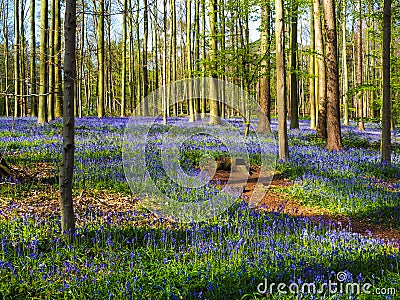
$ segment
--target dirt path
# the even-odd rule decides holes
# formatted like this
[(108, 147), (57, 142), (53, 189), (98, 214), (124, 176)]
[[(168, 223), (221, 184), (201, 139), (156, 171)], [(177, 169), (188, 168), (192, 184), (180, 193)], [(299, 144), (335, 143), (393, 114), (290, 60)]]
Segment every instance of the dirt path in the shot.
[[(271, 212), (279, 212), (290, 216), (299, 217), (306, 217), (315, 222), (323, 222), (327, 224), (335, 224), (340, 228), (346, 229), (365, 236), (371, 236), (382, 240), (387, 244), (391, 246), (400, 247), (400, 231), (380, 225), (372, 224), (342, 215), (332, 213), (326, 209), (310, 207), (299, 204), (293, 197), (281, 193), (277, 191), (280, 187), (291, 185), (290, 181), (286, 179), (274, 179), (263, 199), (257, 204), (260, 209)], [(253, 192), (260, 172), (255, 171), (249, 177), (245, 186), (242, 196), (249, 199)], [(229, 171), (222, 171), (218, 170), (214, 177), (223, 183), (227, 182), (229, 178)]]

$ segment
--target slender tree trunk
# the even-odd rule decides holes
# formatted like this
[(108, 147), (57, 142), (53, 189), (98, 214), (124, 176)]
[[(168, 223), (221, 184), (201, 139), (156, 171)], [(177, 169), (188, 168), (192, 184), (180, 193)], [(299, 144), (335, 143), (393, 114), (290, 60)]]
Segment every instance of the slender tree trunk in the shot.
[(299, 127), (298, 112), (299, 108), (298, 101), (298, 84), (297, 73), (298, 69), (297, 62), (297, 39), (298, 17), (298, 7), (297, 0), (293, 0), (292, 4), (291, 37), (291, 77), (290, 88), (291, 92), (290, 99), (291, 102), (290, 107), (290, 129), (298, 129)]
[[(205, 60), (206, 58), (206, 1), (202, 1), (202, 6), (201, 4), (202, 10), (202, 59)], [(206, 88), (204, 83), (203, 85), (204, 85), (202, 93), (201, 106), (201, 118), (205, 118), (207, 110), (207, 102), (205, 92)], [(204, 63), (202, 66), (202, 75), (206, 77), (206, 67)], [(206, 80), (202, 81), (205, 82), (205, 81)]]
[(60, 193), (61, 215), (61, 225), (63, 232), (68, 234), (71, 241), (75, 230), (75, 221), (72, 196), (75, 142), (74, 144), (74, 106), (76, 67), (75, 49), (76, 45), (76, 4), (75, 0), (66, 0), (65, 17), (65, 46), (64, 69), (64, 94), (63, 117), (63, 155), (60, 172)]
[(127, 57), (126, 58), (127, 50), (126, 44), (127, 40), (127, 9), (127, 0), (124, 0), (124, 8), (122, 25), (123, 27), (123, 38), (122, 42), (123, 46), (122, 53), (122, 60), (121, 89), (121, 117), (125, 116), (126, 102), (126, 71), (127, 67), (126, 63)]
[(20, 116), (26, 116), (27, 112), (26, 108), (25, 97), (27, 88), (26, 81), (26, 67), (27, 69), (26, 61), (27, 63), (25, 53), (26, 53), (25, 32), (24, 26), (25, 12), (25, 1), (21, 1), (20, 14), (20, 19), (19, 17), (20, 22), (19, 27), (21, 30), (19, 48), (19, 56), (20, 62), (19, 64), (20, 68), (19, 72), (20, 74), (20, 78), (19, 82), (20, 86), (20, 95), (19, 108)]
[(322, 28), (322, 23), (321, 21), (322, 17), (320, 4), (319, 0), (314, 0), (314, 11), (315, 33), (316, 47), (318, 67), (318, 115), (317, 132), (317, 136), (320, 138), (327, 139), (327, 117), (326, 84), (326, 70), (324, 52), (324, 48)]
[(315, 88), (315, 64), (316, 66), (315, 59), (315, 53), (314, 55), (315, 47), (315, 36), (313, 6), (312, 4), (311, 9), (311, 11), (310, 16), (311, 14), (310, 23), (310, 51), (309, 70), (310, 76), (309, 83), (310, 105), (310, 128), (312, 129), (316, 129), (317, 119), (317, 115)]
[(344, 125), (349, 125), (349, 119), (348, 98), (347, 94), (348, 92), (348, 80), (347, 53), (346, 32), (346, 1), (343, 1), (343, 10), (342, 31), (342, 71), (343, 97), (344, 119)]
[[(357, 61), (356, 80), (356, 84), (359, 89), (361, 89), (362, 81), (363, 81), (362, 76), (362, 20), (362, 4), (361, 0), (358, 0), (358, 14), (359, 12), (358, 19), (358, 23), (357, 46)], [(358, 130), (363, 131), (365, 130), (364, 126), (363, 117), (363, 94), (361, 90), (359, 90), (356, 95), (357, 99), (357, 116), (359, 120), (358, 121)]]
[(167, 120), (169, 112), (169, 109), (167, 99), (167, 90), (166, 86), (167, 82), (167, 0), (163, 0), (163, 58), (162, 56), (163, 66), (162, 80), (163, 82), (163, 96), (162, 94), (163, 100), (163, 124), (167, 126)]
[(286, 96), (285, 60), (284, 49), (284, 40), (285, 36), (284, 31), (284, 19), (283, 0), (275, 0), (275, 6), (276, 14), (275, 19), (276, 51), (276, 64), (277, 84), (276, 89), (277, 93), (278, 119), (278, 130), (279, 152), (279, 159), (286, 162), (289, 158), (288, 144), (287, 131), (287, 119)]
[(14, 102), (14, 117), (20, 116), (21, 114), (19, 107), (19, 102), (21, 101), (20, 96), (21, 96), (20, 83), (21, 74), (20, 73), (20, 25), (19, 0), (15, 0), (14, 3), (14, 87), (15, 91)]
[(55, 5), (56, 0), (50, 0), (50, 11), (51, 15), (50, 19), (49, 42), (49, 57), (48, 62), (49, 60), (48, 75), (48, 92), (49, 94), (47, 98), (48, 104), (47, 106), (48, 110), (48, 121), (54, 120), (54, 114), (55, 92), (55, 87), (54, 89), (55, 81), (55, 9), (56, 3)]
[(270, 14), (270, 3), (267, 1), (265, 1), (262, 6), (261, 30), (260, 51), (260, 55), (262, 58), (260, 72), (261, 72), (259, 80), (259, 103), (262, 111), (260, 115), (260, 119), (258, 124), (257, 131), (260, 132), (270, 133), (271, 131), (269, 122), (271, 121), (270, 116), (271, 104), (270, 81), (270, 51), (271, 53), (270, 44), (270, 29), (271, 25)]
[[(61, 62), (62, 64), (61, 55), (62, 55), (61, 50), (61, 22), (60, 9), (61, 11), (60, 4), (61, 6), (60, 0), (55, 0), (55, 26), (54, 49), (55, 55), (54, 62), (55, 60), (54, 67), (54, 74), (55, 78), (54, 87), (55, 98), (54, 113), (55, 118), (61, 118), (63, 113), (62, 104), (63, 100), (62, 81)], [(84, 22), (84, 20), (81, 21)]]
[[(194, 47), (194, 67), (196, 74), (196, 76), (199, 76), (199, 72), (200, 70), (199, 66), (200, 56), (200, 1), (195, 1), (195, 10), (194, 23), (195, 21), (194, 38), (195, 42)], [(195, 101), (195, 105), (194, 110), (196, 120), (197, 120), (201, 119), (200, 114), (201, 109), (200, 108), (200, 99), (196, 98), (198, 99), (193, 100)], [(200, 86), (196, 86), (196, 90), (200, 88)]]
[(391, 32), (391, 0), (384, 0), (383, 17), (383, 39), (382, 48), (383, 78), (383, 93), (382, 116), (382, 132), (381, 155), (381, 159), (383, 163), (391, 164), (391, 160), (391, 115), (391, 103), (390, 66), (390, 54)]
[[(136, 95), (137, 111), (138, 115), (141, 115), (143, 111), (143, 105), (139, 105), (143, 99), (142, 96), (143, 91), (142, 80), (142, 76), (141, 72), (143, 63), (144, 63), (141, 59), (141, 52), (140, 31), (140, 10), (138, 9), (136, 15), (135, 25), (137, 45), (136, 66), (136, 71), (137, 91)], [(139, 8), (140, 4), (140, 0), (137, 0), (137, 7)]]
[[(217, 50), (217, 28), (216, 30), (217, 22), (217, 4), (216, 0), (209, 0), (209, 13), (210, 35), (210, 46), (209, 55), (211, 63), (211, 75), (213, 78), (217, 78), (217, 64), (216, 60)], [(211, 99), (209, 100), (210, 108), (210, 124), (219, 124), (219, 118), (220, 114), (218, 100), (217, 102), (218, 96), (218, 88), (214, 81), (210, 87), (210, 95)]]
[(104, 54), (104, 0), (99, 0), (99, 11), (97, 32), (98, 44), (98, 83), (97, 81), (98, 89), (98, 97), (97, 114), (99, 118), (104, 116), (105, 94), (105, 77)]
[(148, 68), (147, 64), (148, 64), (147, 58), (148, 46), (148, 5), (147, 0), (143, 0), (144, 10), (144, 17), (143, 15), (144, 23), (144, 28), (143, 49), (143, 64), (142, 62), (143, 68), (142, 67), (143, 77), (143, 112), (145, 116), (149, 116), (148, 107), (148, 102), (146, 98), (148, 94), (148, 88), (149, 84), (148, 79)]
[[(192, 2), (191, 0), (187, 0), (186, 3), (186, 44), (187, 66), (187, 75), (190, 80), (192, 77), (192, 58), (191, 43), (192, 45), (191, 36), (192, 32), (191, 31), (191, 6)], [(188, 103), (189, 105), (188, 110), (189, 118), (189, 122), (194, 122), (195, 120), (194, 106), (194, 102), (192, 98), (193, 87), (191, 82), (189, 82), (188, 87)]]
[(4, 72), (5, 80), (5, 111), (7, 118), (10, 114), (9, 109), (10, 109), (9, 98), (8, 94), (9, 82), (9, 46), (8, 25), (8, 14), (9, 2), (4, 0), (2, 8), (3, 13), (2, 24), (3, 30), (4, 52), (5, 68)]
[(47, 107), (47, 91), (48, 65), (47, 59), (48, 39), (48, 1), (46, 0), (41, 1), (40, 20), (41, 29), (40, 30), (40, 70), (39, 68), (40, 76), (39, 95), (38, 118), (38, 123), (43, 123), (47, 122), (47, 113), (46, 115)]
[[(159, 35), (158, 26), (159, 28), (158, 19), (158, 9), (159, 9), (157, 0), (154, 0), (153, 5), (153, 35), (152, 33), (153, 43), (152, 52), (154, 53), (153, 58), (154, 67), (153, 76), (153, 90), (157, 90), (160, 86), (159, 82), (160, 82), (159, 74), (160, 72), (159, 60), (160, 54), (159, 56), (160, 51), (159, 44)], [(161, 109), (159, 101), (160, 100), (155, 98), (157, 97), (152, 97), (153, 101), (153, 116), (158, 115), (159, 115)]]
[[(107, 52), (104, 53), (107, 55), (105, 62), (105, 70), (106, 74), (105, 76), (106, 80), (105, 89), (105, 94), (106, 104), (108, 104), (108, 111), (111, 113), (115, 112), (116, 108), (115, 102), (114, 91), (112, 68), (113, 56), (113, 52), (111, 46), (111, 2), (107, 0), (105, 9), (106, 13), (105, 20), (107, 27)], [(107, 105), (104, 106), (107, 108)]]
[(340, 115), (339, 79), (338, 72), (338, 59), (337, 36), (336, 23), (335, 4), (334, 0), (323, 0), (325, 20), (326, 46), (326, 65), (327, 71), (326, 73), (327, 87), (327, 148), (331, 151), (337, 151), (343, 149), (341, 138)]

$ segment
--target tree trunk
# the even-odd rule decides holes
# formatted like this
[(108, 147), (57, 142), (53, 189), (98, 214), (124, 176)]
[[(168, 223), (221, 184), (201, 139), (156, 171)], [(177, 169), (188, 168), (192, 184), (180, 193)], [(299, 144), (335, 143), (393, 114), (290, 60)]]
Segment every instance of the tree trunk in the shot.
[(19, 73), (20, 71), (20, 78), (19, 82), (20, 86), (19, 109), (20, 116), (26, 116), (27, 113), (26, 108), (25, 100), (26, 88), (26, 76), (25, 72), (26, 68), (26, 58), (25, 53), (26, 49), (25, 44), (25, 31), (24, 27), (25, 13), (25, 1), (21, 1), (20, 14), (20, 21), (19, 28), (21, 28), (21, 33), (20, 37), (19, 50), (20, 54), (19, 55), (20, 62), (19, 64), (20, 68)]
[(3, 12), (2, 24), (3, 30), (4, 51), (5, 69), (4, 71), (5, 81), (5, 113), (7, 117), (10, 115), (9, 109), (10, 109), (9, 99), (8, 92), (9, 80), (8, 82), (9, 70), (9, 49), (8, 22), (8, 7), (9, 3), (10, 2), (7, 1), (3, 2), (3, 6), (1, 8)]
[[(202, 1), (201, 8), (202, 6), (202, 59), (205, 60), (206, 58), (206, 7), (206, 1)], [(207, 109), (207, 105), (205, 91), (206, 90), (205, 83), (205, 78), (203, 81), (202, 97), (201, 102), (201, 118), (205, 118)], [(206, 67), (204, 63), (202, 66), (202, 76), (206, 77)]]
[(343, 99), (344, 121), (344, 125), (349, 125), (349, 120), (348, 99), (348, 95), (347, 97), (348, 89), (348, 82), (347, 57), (347, 53), (346, 48), (347, 50), (346, 35), (346, 1), (343, 1), (343, 7), (342, 34), (342, 82), (343, 86), (342, 91), (343, 95)]
[[(177, 79), (177, 62), (176, 64), (177, 56), (177, 44), (176, 23), (176, 18), (175, 1), (171, 0), (170, 1), (171, 16), (170, 33), (171, 52), (170, 71), (170, 82), (174, 83)], [(173, 103), (173, 114), (177, 117), (179, 113), (178, 110), (178, 106), (176, 102), (174, 105)], [(168, 91), (173, 95), (176, 92), (173, 90)]]
[(60, 8), (60, 4), (61, 6), (60, 0), (55, 0), (55, 28), (54, 47), (55, 57), (54, 74), (55, 78), (54, 87), (54, 95), (55, 99), (54, 110), (54, 114), (55, 118), (61, 118), (63, 113), (62, 108), (63, 95), (62, 86), (62, 77), (61, 66), (62, 62), (61, 57), (61, 25)]
[(326, 65), (327, 71), (326, 73), (327, 85), (327, 148), (331, 151), (337, 151), (343, 149), (341, 138), (340, 115), (339, 79), (338, 74), (338, 57), (336, 23), (335, 4), (333, 0), (324, 0), (323, 2), (325, 19), (326, 47)]
[(48, 103), (47, 107), (48, 111), (48, 121), (52, 121), (54, 118), (55, 88), (54, 89), (55, 82), (55, 9), (56, 3), (55, 5), (56, 0), (50, 0), (50, 10), (51, 16), (50, 20), (49, 39), (49, 54), (48, 61), (49, 59), (48, 74), (48, 92), (49, 94), (47, 98)]
[[(216, 61), (217, 47), (217, 28), (216, 30), (217, 22), (217, 4), (216, 0), (209, 0), (209, 13), (210, 35), (210, 46), (209, 55), (211, 63), (211, 75), (213, 78), (217, 78), (217, 65)], [(219, 109), (219, 105), (217, 100), (218, 98), (218, 88), (214, 82), (212, 82), (210, 88), (210, 94), (211, 99), (209, 99), (210, 109), (210, 124), (219, 124), (219, 118), (220, 114)]]
[(162, 94), (163, 100), (163, 124), (167, 126), (167, 120), (169, 112), (169, 109), (167, 99), (167, 87), (166, 89), (167, 81), (167, 0), (163, 0), (163, 58), (162, 56), (163, 66), (162, 78), (163, 88), (163, 96)]
[(98, 83), (97, 81), (98, 87), (98, 99), (97, 114), (99, 118), (104, 116), (105, 94), (105, 77), (104, 54), (104, 0), (99, 0), (99, 7), (98, 26), (97, 30), (98, 46)]
[(14, 88), (15, 92), (14, 101), (14, 117), (20, 116), (21, 114), (19, 107), (19, 103), (21, 100), (20, 80), (21, 76), (20, 71), (20, 23), (19, 0), (15, 0), (14, 3), (14, 60)]
[(363, 117), (363, 93), (361, 90), (362, 80), (363, 82), (362, 73), (362, 62), (363, 64), (362, 55), (362, 4), (361, 0), (358, 0), (358, 23), (357, 46), (357, 60), (356, 81), (356, 85), (360, 90), (356, 93), (357, 101), (357, 108), (358, 126), (358, 130), (363, 131), (365, 130), (364, 126)]
[(384, 0), (383, 23), (383, 41), (382, 46), (383, 56), (382, 60), (383, 66), (383, 93), (382, 116), (382, 132), (381, 155), (381, 159), (383, 163), (391, 164), (391, 130), (391, 100), (390, 69), (390, 54), (391, 32), (391, 0)]
[(298, 110), (298, 84), (297, 73), (298, 69), (297, 62), (297, 39), (298, 17), (298, 7), (297, 0), (294, 0), (292, 5), (291, 36), (291, 75), (290, 88), (291, 92), (290, 97), (290, 129), (299, 129)]
[(324, 49), (322, 29), (322, 23), (321, 21), (322, 17), (320, 4), (319, 0), (314, 0), (314, 11), (315, 33), (316, 47), (318, 67), (318, 115), (317, 132), (317, 136), (320, 138), (327, 139), (327, 117), (326, 84), (326, 70), (324, 53)]
[(41, 1), (40, 20), (40, 65), (39, 70), (40, 74), (39, 96), (38, 113), (38, 123), (43, 123), (47, 122), (47, 92), (48, 64), (47, 60), (48, 38), (48, 1), (46, 0)]
[(123, 34), (122, 45), (123, 49), (122, 50), (122, 59), (121, 90), (121, 110), (120, 114), (122, 118), (123, 117), (125, 116), (126, 103), (126, 74), (127, 66), (126, 62), (127, 58), (126, 56), (127, 52), (126, 41), (127, 43), (127, 18), (126, 18), (128, 10), (127, 9), (127, 0), (124, 0), (123, 4), (124, 6), (122, 25), (123, 27)]
[[(190, 80), (192, 77), (192, 58), (191, 43), (192, 45), (191, 36), (192, 32), (191, 31), (191, 6), (192, 2), (191, 0), (187, 0), (186, 3), (186, 44), (187, 66), (187, 76)], [(193, 92), (193, 87), (191, 83), (192, 82), (189, 82), (188, 87), (188, 106), (189, 122), (194, 122), (195, 120), (194, 106), (194, 102), (192, 98)]]
[(287, 130), (287, 114), (286, 101), (285, 66), (284, 43), (285, 34), (284, 33), (284, 19), (283, 0), (275, 0), (276, 17), (275, 22), (276, 48), (276, 63), (277, 85), (276, 87), (278, 112), (278, 131), (279, 153), (279, 159), (283, 161), (288, 161), (289, 155), (288, 147)]
[(315, 75), (315, 53), (314, 55), (315, 47), (315, 38), (314, 19), (314, 15), (315, 14), (311, 13), (310, 24), (310, 55), (309, 70), (310, 76), (309, 83), (310, 105), (310, 129), (316, 129), (317, 119), (316, 97), (315, 92), (315, 80), (316, 82)]
[(142, 61), (143, 69), (142, 67), (143, 75), (143, 113), (144, 117), (149, 115), (148, 106), (148, 101), (146, 98), (148, 94), (148, 88), (149, 84), (148, 79), (148, 68), (147, 64), (148, 64), (147, 60), (148, 44), (148, 7), (147, 0), (144, 0), (144, 17), (143, 15), (144, 21), (144, 28), (143, 49), (143, 63)]
[(74, 139), (74, 94), (76, 71), (76, 60), (75, 56), (76, 34), (76, 4), (75, 0), (66, 0), (65, 15), (65, 46), (64, 69), (64, 94), (63, 117), (63, 155), (60, 172), (60, 193), (61, 215), (61, 226), (64, 233), (68, 234), (71, 241), (75, 230), (75, 221), (72, 195), (74, 160), (74, 150), (75, 146)]
[(259, 80), (259, 103), (261, 110), (260, 119), (258, 124), (257, 131), (260, 132), (271, 133), (270, 122), (271, 99), (270, 86), (270, 51), (271, 53), (270, 44), (270, 29), (271, 25), (270, 14), (270, 3), (267, 1), (263, 3), (262, 9), (261, 30), (260, 51), (260, 55), (262, 58), (260, 72), (261, 72)]
[[(195, 42), (194, 43), (194, 68), (196, 72), (196, 76), (199, 76), (199, 72), (200, 70), (199, 66), (200, 56), (200, 1), (195, 1), (195, 13), (194, 20), (195, 24), (194, 35)], [(195, 102), (194, 107), (195, 119), (197, 120), (201, 119), (200, 114), (200, 99), (198, 98), (194, 100)], [(201, 86), (196, 86), (196, 92), (200, 87)]]

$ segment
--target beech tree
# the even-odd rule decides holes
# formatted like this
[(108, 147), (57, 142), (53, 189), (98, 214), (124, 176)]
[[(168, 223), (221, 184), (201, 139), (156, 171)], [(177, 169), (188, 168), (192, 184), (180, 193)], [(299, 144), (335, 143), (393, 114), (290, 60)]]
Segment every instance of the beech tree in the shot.
[(391, 70), (390, 55), (391, 31), (391, 0), (384, 0), (383, 21), (383, 40), (382, 44), (383, 58), (383, 93), (382, 116), (382, 131), (381, 154), (381, 159), (383, 163), (391, 164), (391, 160), (391, 95), (390, 74)]
[(297, 32), (298, 28), (298, 5), (297, 0), (293, 0), (292, 3), (291, 29), (291, 46), (290, 44), (291, 52), (291, 60), (290, 58), (291, 63), (290, 84), (290, 129), (299, 129), (299, 120), (298, 111), (299, 107), (298, 100), (298, 80), (297, 73), (298, 69), (297, 64), (297, 40), (298, 36)]
[(104, 42), (104, 0), (99, 0), (99, 10), (97, 30), (98, 47), (97, 52), (98, 50), (98, 83), (97, 81), (98, 89), (98, 98), (97, 113), (98, 117), (104, 117), (105, 103), (105, 72), (104, 57), (105, 51)]
[(317, 136), (326, 140), (327, 136), (327, 115), (326, 108), (327, 110), (326, 93), (326, 69), (325, 62), (324, 45), (322, 27), (322, 16), (320, 4), (320, 0), (314, 0), (313, 10), (314, 14), (315, 33), (316, 53), (316, 57), (318, 77), (318, 97), (317, 95), (318, 103), (318, 107)]
[(64, 28), (65, 34), (64, 76), (64, 94), (63, 117), (63, 138), (62, 159), (60, 171), (60, 193), (61, 215), (61, 225), (63, 232), (72, 237), (75, 231), (75, 220), (72, 195), (74, 160), (74, 152), (75, 148), (74, 137), (74, 117), (75, 95), (76, 61), (75, 53), (76, 47), (76, 0), (66, 0)]
[(276, 77), (277, 75), (276, 84), (277, 103), (278, 109), (278, 132), (279, 154), (279, 158), (283, 161), (287, 161), (289, 157), (288, 145), (287, 130), (287, 119), (286, 96), (286, 85), (285, 66), (284, 43), (284, 15), (283, 0), (275, 0), (275, 8), (276, 12), (275, 21), (276, 49)]
[(325, 24), (326, 48), (326, 74), (327, 96), (327, 148), (332, 151), (337, 151), (343, 149), (341, 138), (340, 115), (339, 79), (338, 74), (338, 58), (336, 21), (335, 6), (335, 2), (332, 0), (324, 0), (323, 3), (324, 8)]
[(40, 78), (39, 89), (38, 117), (38, 123), (43, 123), (47, 122), (47, 106), (48, 84), (48, 64), (47, 60), (48, 34), (48, 1), (46, 0), (41, 1), (40, 20), (40, 59), (39, 74)]
[(262, 1), (261, 35), (260, 42), (260, 46), (259, 53), (261, 57), (261, 64), (259, 82), (259, 104), (263, 113), (260, 114), (260, 118), (257, 129), (260, 132), (271, 133), (271, 127), (266, 125), (270, 122), (271, 99), (270, 86), (271, 82), (270, 81), (270, 32), (271, 23), (270, 16), (270, 4), (268, 0)]
[(363, 80), (363, 58), (362, 60), (363, 55), (362, 50), (363, 52), (362, 25), (362, 4), (361, 0), (358, 0), (358, 22), (357, 45), (357, 49), (356, 56), (357, 54), (356, 74), (355, 79), (356, 87), (359, 89), (355, 96), (357, 99), (357, 108), (358, 126), (358, 130), (363, 131), (365, 130), (364, 126), (363, 115), (363, 94), (361, 89)]
[[(213, 78), (217, 78), (217, 63), (216, 61), (217, 47), (217, 0), (209, 0), (209, 13), (210, 35), (210, 50), (209, 52), (210, 60), (212, 64), (211, 69), (211, 73)], [(218, 99), (218, 90), (216, 84), (211, 84), (210, 91), (212, 99), (209, 100), (210, 106), (210, 124), (219, 124), (219, 118), (218, 120), (220, 114), (218, 101), (215, 99)]]

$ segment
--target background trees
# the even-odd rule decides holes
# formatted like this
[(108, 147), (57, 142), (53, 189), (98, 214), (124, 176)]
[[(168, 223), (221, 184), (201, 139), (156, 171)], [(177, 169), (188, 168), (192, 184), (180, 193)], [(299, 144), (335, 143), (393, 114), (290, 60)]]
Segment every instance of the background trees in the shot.
[[(277, 88), (278, 61), (275, 56), (277, 27), (269, 21), (276, 17), (279, 7), (270, 1), (188, 0), (150, 2), (146, 0), (94, 1), (80, 0), (77, 5), (77, 69), (76, 116), (95, 115), (130, 115), (146, 95), (163, 84), (191, 76), (212, 76), (232, 82), (243, 87), (258, 99), (266, 113), (276, 117), (280, 92)], [(399, 117), (400, 104), (387, 97), (389, 90), (395, 100), (400, 93), (400, 75), (399, 42), (392, 43), (391, 87), (387, 87), (389, 77), (384, 77), (383, 25), (383, 6), (380, 2), (369, 0), (345, 1), (335, 3), (335, 22), (340, 25), (340, 30), (336, 30), (336, 45), (326, 45), (331, 37), (324, 25), (327, 19), (325, 2), (292, 0), (284, 3), (283, 11), (285, 24), (282, 47), (286, 56), (284, 64), (291, 67), (285, 68), (285, 90), (286, 109), (292, 128), (297, 128), (296, 120), (299, 113), (311, 119), (309, 127), (317, 129), (318, 136), (327, 139), (328, 98), (326, 94), (329, 82), (327, 71), (330, 47), (336, 47), (339, 77), (340, 115), (346, 125), (349, 120), (357, 121), (361, 131), (364, 121), (381, 122), (381, 114), (388, 114), (387, 98), (391, 105), (388, 119), (392, 130)], [(64, 11), (66, 5), (58, 0), (45, 1), (25, 0), (11, 1), (1, 0), (0, 23), (1, 30), (0, 45), (0, 115), (37, 116), (40, 123), (60, 117), (62, 109), (62, 67), (61, 56), (65, 51), (65, 39), (62, 35), (62, 18), (59, 11)], [(232, 108), (202, 99), (187, 102), (167, 108), (165, 115), (194, 115), (211, 111), (214, 115), (233, 116), (237, 113)], [(163, 108), (149, 109), (146, 104), (136, 112), (144, 115), (159, 113)], [(391, 26), (390, 31), (393, 40), (399, 41), (400, 33), (399, 26)], [(400, 11), (396, 9), (391, 18), (394, 24), (399, 23)], [(166, 101), (173, 95), (173, 91), (168, 91)], [(34, 12), (40, 12), (40, 19)], [(382, 108), (384, 98), (386, 106)]]

